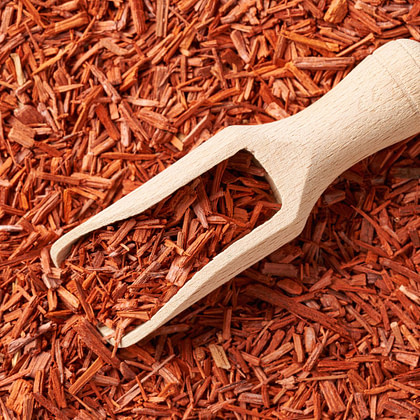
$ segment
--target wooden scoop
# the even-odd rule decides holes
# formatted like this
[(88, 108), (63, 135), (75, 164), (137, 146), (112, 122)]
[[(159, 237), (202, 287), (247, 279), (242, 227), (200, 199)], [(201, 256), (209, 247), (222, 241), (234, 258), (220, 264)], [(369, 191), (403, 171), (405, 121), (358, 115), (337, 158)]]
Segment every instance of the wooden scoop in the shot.
[[(72, 244), (84, 235), (104, 226), (136, 215), (144, 211), (219, 163), (243, 149), (251, 152), (267, 172), (272, 188), (283, 207), (272, 218), (224, 250), (196, 274), (148, 321), (137, 327), (122, 338), (119, 347), (126, 347), (137, 343), (178, 314), (247, 268), (294, 238), (302, 231), (310, 211), (321, 194), (332, 181), (345, 170), (366, 157), (384, 148), (420, 132), (420, 43), (412, 40), (398, 40), (389, 43), (377, 50), (360, 64), (334, 88), (315, 103), (298, 114), (280, 121), (258, 126), (233, 126), (225, 128), (203, 144), (143, 185), (60, 238), (51, 248), (52, 261), (58, 266), (66, 256)], [(103, 335), (111, 337), (114, 331), (107, 327), (99, 327)], [(115, 344), (112, 338), (108, 342)]]

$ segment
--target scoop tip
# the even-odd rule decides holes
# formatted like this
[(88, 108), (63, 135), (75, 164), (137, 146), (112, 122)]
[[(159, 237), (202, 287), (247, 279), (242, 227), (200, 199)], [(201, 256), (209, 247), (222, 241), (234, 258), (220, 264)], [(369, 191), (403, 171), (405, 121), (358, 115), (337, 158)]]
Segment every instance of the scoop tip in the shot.
[(63, 246), (62, 247), (61, 242), (59, 238), (52, 246), (50, 250), (50, 256), (53, 263), (57, 268), (59, 267), (67, 255), (69, 250), (69, 246)]

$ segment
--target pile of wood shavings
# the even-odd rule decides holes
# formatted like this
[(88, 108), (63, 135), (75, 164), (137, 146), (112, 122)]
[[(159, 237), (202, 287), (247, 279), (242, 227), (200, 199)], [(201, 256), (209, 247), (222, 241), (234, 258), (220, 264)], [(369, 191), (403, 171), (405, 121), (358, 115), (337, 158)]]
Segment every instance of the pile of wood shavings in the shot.
[(303, 235), (200, 302), (160, 330), (154, 339), (113, 354), (97, 335), (83, 303), (90, 298), (82, 286), (70, 291), (62, 282), (72, 263), (68, 262), (58, 269), (51, 266), (47, 247), (62, 234), (143, 183), (227, 125), (268, 122), (289, 116), (305, 108), (345, 77), (352, 67), (382, 44), (396, 38), (411, 37), (420, 41), (420, 4), (414, 1), (304, 0), (278, 2), (261, 0), (225, 1), (160, 0), (38, 2), (1, 1), (0, 36), (0, 408), (3, 418), (96, 418), (326, 418), (335, 419), (418, 418), (420, 410), (419, 322), (420, 312), (419, 173), (419, 138), (403, 142), (355, 166), (336, 181), (315, 207)]

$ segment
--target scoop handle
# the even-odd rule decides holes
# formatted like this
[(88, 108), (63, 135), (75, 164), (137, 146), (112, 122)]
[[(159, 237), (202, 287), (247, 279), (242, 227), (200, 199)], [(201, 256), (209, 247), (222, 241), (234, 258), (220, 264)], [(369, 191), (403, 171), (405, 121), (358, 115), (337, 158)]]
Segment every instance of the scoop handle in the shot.
[[(420, 132), (420, 42), (406, 39), (394, 40), (381, 47), (365, 59), (336, 86), (314, 104), (290, 119), (289, 132), (302, 146), (306, 150), (310, 150), (312, 167), (310, 174), (314, 182), (310, 189), (315, 188), (317, 194), (323, 191), (337, 176), (362, 159), (382, 149)], [(277, 135), (279, 141), (285, 136), (284, 127), (279, 125)]]

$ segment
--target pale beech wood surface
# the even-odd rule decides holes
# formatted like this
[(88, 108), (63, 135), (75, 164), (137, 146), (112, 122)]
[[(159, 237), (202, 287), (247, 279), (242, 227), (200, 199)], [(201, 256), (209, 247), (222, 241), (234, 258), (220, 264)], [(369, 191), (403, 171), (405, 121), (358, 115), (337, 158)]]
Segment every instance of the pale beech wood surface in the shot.
[[(267, 171), (272, 187), (282, 204), (282, 209), (269, 220), (233, 244), (217, 256), (202, 269), (148, 321), (124, 336), (119, 346), (124, 347), (134, 344), (144, 338), (178, 314), (250, 266), (299, 235), (314, 204), (325, 189), (337, 176), (362, 159), (382, 149), (420, 132), (420, 43), (412, 40), (397, 40), (386, 44), (364, 60), (340, 83), (315, 103), (300, 113), (283, 120), (258, 126), (231, 126), (219, 132), (205, 143), (137, 189), (60, 238), (51, 248), (51, 257), (57, 266), (64, 260), (72, 244), (84, 235), (104, 226), (139, 214), (211, 168), (243, 149), (249, 150)], [(110, 335), (114, 332), (106, 327), (100, 327), (101, 334)]]

